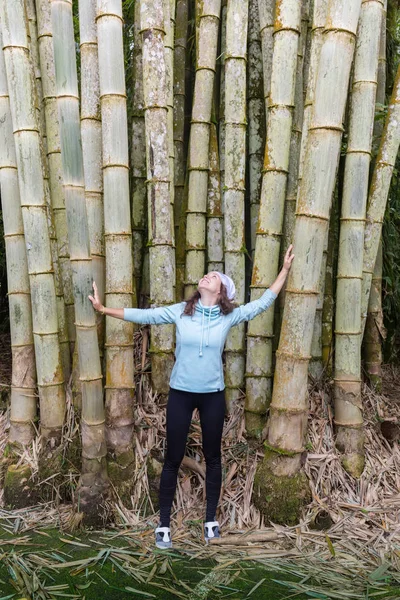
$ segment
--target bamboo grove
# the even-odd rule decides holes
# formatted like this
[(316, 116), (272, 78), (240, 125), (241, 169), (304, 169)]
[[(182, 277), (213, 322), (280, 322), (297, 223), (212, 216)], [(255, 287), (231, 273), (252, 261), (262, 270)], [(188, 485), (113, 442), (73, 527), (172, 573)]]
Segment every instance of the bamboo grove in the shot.
[[(308, 378), (332, 377), (336, 443), (345, 469), (356, 478), (364, 469), (363, 407), (361, 394), (362, 360), (373, 384), (379, 386), (382, 257), (381, 234), (391, 178), (400, 141), (400, 76), (396, 77), (384, 121), (375, 117), (385, 104), (387, 0), (136, 0), (129, 3), (131, 22), (127, 25), (120, 0), (0, 0), (0, 184), (6, 248), (12, 353), (12, 375), (8, 470), (15, 469), (12, 450), (30, 444), (39, 430), (48, 453), (56, 452), (65, 422), (66, 388), (72, 385), (74, 405), (80, 416), (82, 470), (79, 490), (82, 510), (87, 514), (122, 480), (129, 483), (135, 456), (133, 444), (135, 392), (133, 324), (95, 314), (88, 298), (95, 280), (104, 306), (115, 308), (171, 305), (189, 296), (207, 270), (224, 270), (235, 282), (238, 304), (257, 299), (276, 278), (284, 251), (292, 242), (296, 259), (275, 308), (230, 331), (224, 352), (227, 410), (243, 400), (247, 437), (264, 441), (265, 455), (256, 472), (253, 500), (259, 509), (277, 520), (273, 498), (290, 496), (299, 509), (310, 493), (302, 468), (307, 440)], [(165, 397), (174, 358), (174, 326), (151, 326), (149, 351), (153, 391)], [(372, 140), (380, 149), (372, 154)]]

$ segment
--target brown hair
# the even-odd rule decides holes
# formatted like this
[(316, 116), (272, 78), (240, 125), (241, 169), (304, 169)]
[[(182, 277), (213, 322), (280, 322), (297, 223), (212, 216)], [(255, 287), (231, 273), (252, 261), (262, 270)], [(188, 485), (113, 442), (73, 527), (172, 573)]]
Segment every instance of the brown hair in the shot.
[[(221, 290), (218, 296), (217, 303), (219, 306), (222, 314), (226, 315), (232, 312), (236, 308), (236, 304), (229, 300), (227, 296), (227, 291), (225, 285), (221, 283)], [(183, 315), (192, 316), (195, 311), (195, 306), (201, 295), (197, 289), (187, 301), (186, 299), (186, 305), (183, 312)]]

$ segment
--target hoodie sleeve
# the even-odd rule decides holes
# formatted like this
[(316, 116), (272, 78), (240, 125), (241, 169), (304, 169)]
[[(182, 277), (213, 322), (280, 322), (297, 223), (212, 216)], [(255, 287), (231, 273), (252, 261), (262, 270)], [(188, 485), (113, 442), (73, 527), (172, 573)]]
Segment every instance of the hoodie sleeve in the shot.
[(277, 294), (268, 288), (261, 297), (256, 300), (240, 306), (232, 311), (231, 316), (231, 327), (236, 325), (244, 321), (248, 321), (254, 318), (259, 314), (269, 308), (277, 297)]
[(183, 310), (183, 306), (182, 302), (177, 304), (148, 309), (128, 308), (124, 308), (124, 320), (142, 324), (150, 324), (154, 325), (175, 323), (177, 318)]

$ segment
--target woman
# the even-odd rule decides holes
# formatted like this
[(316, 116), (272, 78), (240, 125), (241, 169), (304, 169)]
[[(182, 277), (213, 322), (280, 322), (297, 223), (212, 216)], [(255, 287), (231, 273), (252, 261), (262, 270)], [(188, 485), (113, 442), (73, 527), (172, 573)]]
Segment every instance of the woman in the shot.
[(230, 328), (244, 321), (248, 321), (267, 309), (275, 300), (286, 279), (294, 257), (291, 244), (285, 255), (283, 268), (274, 282), (259, 299), (234, 308), (235, 287), (231, 278), (224, 274), (213, 271), (204, 276), (199, 282), (197, 291), (188, 300), (173, 305), (149, 309), (126, 308), (121, 310), (101, 306), (95, 282), (93, 283), (94, 295), (89, 297), (95, 309), (105, 315), (143, 324), (161, 324), (174, 323), (176, 327), (176, 359), (170, 378), (170, 389), (167, 406), (167, 450), (160, 483), (160, 523), (155, 532), (157, 548), (168, 548), (172, 546), (170, 527), (170, 514), (176, 487), (179, 466), (184, 456), (187, 438), (194, 408), (199, 409), (202, 432), (203, 450), (206, 463), (206, 491), (207, 503), (204, 527), (205, 541), (220, 536), (219, 525), (215, 516), (221, 488), (221, 442), (225, 411), (225, 405), (222, 354), (225, 342)]

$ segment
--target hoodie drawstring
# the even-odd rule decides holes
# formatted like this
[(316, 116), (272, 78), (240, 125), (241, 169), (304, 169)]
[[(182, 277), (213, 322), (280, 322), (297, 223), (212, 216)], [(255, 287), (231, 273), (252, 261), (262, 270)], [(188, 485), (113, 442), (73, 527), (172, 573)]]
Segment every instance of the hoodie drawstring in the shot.
[(204, 321), (204, 310), (202, 310), (202, 320), (201, 337), (199, 353), (199, 356), (203, 356), (202, 347), (203, 343), (203, 339)]
[(207, 335), (207, 341), (206, 346), (209, 346), (209, 339), (210, 325), (211, 313), (211, 309), (209, 312), (208, 324)]

